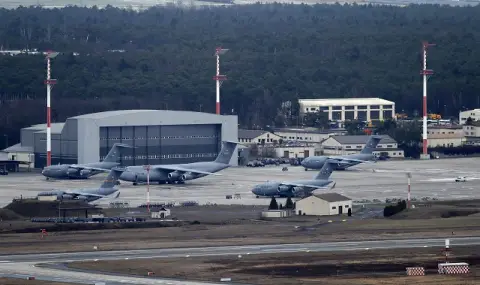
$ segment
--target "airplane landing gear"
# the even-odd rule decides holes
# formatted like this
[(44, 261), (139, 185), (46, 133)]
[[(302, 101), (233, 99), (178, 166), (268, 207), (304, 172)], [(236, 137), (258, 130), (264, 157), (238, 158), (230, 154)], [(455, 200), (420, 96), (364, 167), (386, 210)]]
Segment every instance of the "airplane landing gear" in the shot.
[(133, 182), (132, 184), (133, 186), (137, 186), (139, 184), (137, 182)]

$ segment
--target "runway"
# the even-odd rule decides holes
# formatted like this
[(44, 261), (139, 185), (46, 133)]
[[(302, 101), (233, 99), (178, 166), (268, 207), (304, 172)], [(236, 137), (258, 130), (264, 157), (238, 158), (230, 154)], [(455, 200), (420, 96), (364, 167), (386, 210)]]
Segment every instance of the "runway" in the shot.
[[(44, 254), (6, 255), (0, 257), (0, 276), (16, 276), (20, 277), (31, 276), (41, 279), (53, 281), (58, 280), (82, 284), (94, 284), (94, 282), (105, 282), (109, 284), (163, 284), (172, 285), (217, 284), (221, 283), (210, 283), (179, 281), (166, 279), (120, 276), (47, 268), (33, 265), (40, 263), (54, 264), (77, 261), (85, 261), (154, 258), (164, 258), (183, 257), (188, 258), (198, 256), (240, 255), (247, 256), (257, 254), (295, 252), (319, 252), (388, 249), (430, 247), (444, 247), (445, 239), (417, 239), (387, 240), (344, 242), (312, 243), (265, 245), (235, 246), (190, 248), (158, 249), (118, 251), (103, 251), (66, 253)], [(480, 245), (480, 237), (463, 237), (461, 238), (450, 238), (450, 246), (453, 250), (457, 246)]]
[[(337, 182), (334, 191), (356, 200), (369, 199), (367, 200), (406, 197), (407, 183), (406, 172), (412, 173), (411, 186), (412, 196), (417, 198), (428, 197), (440, 199), (455, 199), (480, 198), (480, 186), (477, 182), (480, 178), (480, 158), (461, 158), (457, 159), (386, 161), (355, 166), (345, 171), (334, 171), (330, 177)], [(257, 199), (251, 192), (253, 185), (269, 181), (284, 181), (304, 179), (310, 179), (316, 175), (317, 171), (304, 171), (303, 167), (296, 167), (288, 166), (289, 170), (284, 173), (279, 166), (268, 166), (263, 168), (233, 167), (220, 172), (218, 176), (209, 176), (195, 180), (188, 181), (183, 185), (150, 185), (150, 198), (152, 202), (174, 202), (195, 201), (201, 204), (221, 204), (268, 205), (269, 199)], [(82, 188), (94, 188), (99, 186), (103, 180), (105, 173), (86, 180), (65, 180), (47, 181), (40, 173), (11, 173), (10, 175), (0, 177), (0, 206), (5, 206), (15, 197), (34, 197), (40, 191), (60, 190)], [(146, 202), (146, 185), (133, 186), (130, 182), (122, 182), (119, 188), (121, 193), (117, 201), (129, 202), (132, 207)], [(467, 176), (468, 181), (459, 183), (454, 181), (457, 176)], [(242, 199), (226, 199), (225, 196), (239, 194)], [(97, 202), (102, 205), (107, 205), (111, 200), (101, 199)]]

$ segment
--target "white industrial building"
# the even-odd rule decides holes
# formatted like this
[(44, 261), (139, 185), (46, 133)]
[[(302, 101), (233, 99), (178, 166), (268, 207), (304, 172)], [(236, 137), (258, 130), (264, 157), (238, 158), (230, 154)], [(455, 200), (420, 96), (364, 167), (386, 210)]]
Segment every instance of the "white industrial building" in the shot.
[(469, 117), (474, 121), (480, 121), (480, 109), (472, 109), (474, 110), (469, 110), (463, 111), (459, 113), (459, 123), (464, 125)]
[(297, 215), (312, 215), (316, 216), (335, 215), (347, 214), (350, 215), (352, 214), (352, 200), (349, 198), (344, 196), (337, 193), (325, 193), (323, 194), (319, 194), (313, 195), (303, 199), (296, 202), (296, 211)]
[[(321, 145), (321, 150), (324, 155), (342, 155), (359, 153), (365, 146), (367, 141), (369, 140), (370, 136), (366, 135), (345, 135), (343, 136), (333, 136), (325, 140)], [(381, 135), (382, 138), (376, 148), (373, 152), (376, 156), (380, 156), (382, 154), (386, 154), (392, 158), (404, 158), (404, 151), (398, 148), (398, 143), (394, 139), (387, 135)]]
[(310, 112), (315, 112), (319, 111), (328, 113), (328, 119), (331, 121), (338, 121), (355, 120), (368, 121), (392, 119), (396, 119), (395, 112), (395, 104), (394, 102), (379, 98), (340, 98), (338, 99), (299, 99), (300, 113), (304, 114)]
[(429, 126), (427, 131), (428, 143), (428, 147), (432, 148), (437, 147), (455, 147), (463, 145), (465, 138), (464, 127), (456, 125), (454, 126)]

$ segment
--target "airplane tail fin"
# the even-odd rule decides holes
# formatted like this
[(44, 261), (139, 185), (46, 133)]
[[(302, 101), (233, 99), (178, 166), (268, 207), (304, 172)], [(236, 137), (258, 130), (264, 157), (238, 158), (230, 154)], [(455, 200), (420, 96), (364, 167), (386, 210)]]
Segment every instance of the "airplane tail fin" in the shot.
[(110, 172), (100, 187), (101, 189), (112, 188), (115, 186), (118, 180), (121, 175), (125, 170), (125, 168), (124, 168), (115, 167), (111, 169)]
[(132, 146), (125, 144), (119, 143), (115, 143), (103, 161), (106, 162), (118, 162), (120, 161), (121, 153), (121, 148), (132, 148)]
[(220, 151), (220, 152), (215, 160), (215, 162), (226, 164), (229, 164), (232, 156), (238, 143), (236, 142), (226, 141), (222, 141), (222, 147)]
[(371, 135), (365, 146), (360, 153), (363, 154), (371, 154), (375, 149), (382, 138), (381, 136)]
[(319, 172), (315, 177), (314, 179), (317, 180), (328, 180), (333, 171), (333, 162), (327, 159)]

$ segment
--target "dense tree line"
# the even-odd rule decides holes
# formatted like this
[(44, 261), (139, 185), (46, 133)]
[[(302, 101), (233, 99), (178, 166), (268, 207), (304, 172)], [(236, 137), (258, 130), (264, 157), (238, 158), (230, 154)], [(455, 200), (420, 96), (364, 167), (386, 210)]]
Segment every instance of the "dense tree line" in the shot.
[[(54, 61), (52, 75), (59, 81), (53, 92), (52, 106), (55, 120), (60, 121), (71, 115), (120, 108), (164, 108), (214, 112), (215, 89), (212, 77), (215, 72), (214, 48), (219, 45), (232, 50), (222, 58), (222, 72), (230, 78), (222, 87), (222, 112), (237, 114), (243, 127), (261, 127), (269, 125), (297, 124), (295, 103), (298, 98), (379, 97), (396, 101), (398, 111), (421, 112), (422, 79), (418, 72), (421, 68), (421, 40), (427, 40), (436, 43), (429, 54), (429, 67), (437, 72), (429, 81), (429, 110), (455, 117), (460, 109), (478, 107), (480, 103), (479, 57), (476, 46), (480, 39), (480, 7), (452, 7), (433, 5), (414, 5), (406, 7), (355, 5), (304, 5), (258, 4), (215, 8), (156, 7), (140, 12), (110, 8), (105, 9), (70, 7), (59, 9), (44, 9), (37, 7), (0, 10), (0, 48), (5, 49), (49, 49), (62, 52)], [(19, 140), (18, 127), (44, 121), (45, 65), (43, 56), (0, 56), (0, 134), (8, 133), (11, 143)], [(107, 52), (110, 50), (125, 50), (125, 52)], [(290, 101), (294, 104), (281, 104)]]

